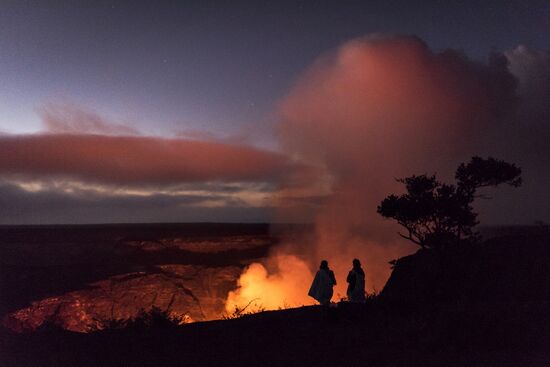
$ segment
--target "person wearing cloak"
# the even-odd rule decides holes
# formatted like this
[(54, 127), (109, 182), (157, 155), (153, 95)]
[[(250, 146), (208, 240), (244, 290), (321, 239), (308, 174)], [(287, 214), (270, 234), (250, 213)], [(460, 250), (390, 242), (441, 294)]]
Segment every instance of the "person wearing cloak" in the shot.
[(320, 267), (315, 276), (309, 291), (308, 295), (318, 301), (322, 305), (329, 305), (333, 294), (333, 286), (336, 285), (336, 281), (334, 273), (329, 267), (327, 260), (321, 261)]
[(358, 259), (353, 259), (353, 266), (347, 277), (348, 286), (347, 291), (347, 295), (350, 302), (359, 303), (363, 303), (366, 301), (365, 296), (365, 274)]

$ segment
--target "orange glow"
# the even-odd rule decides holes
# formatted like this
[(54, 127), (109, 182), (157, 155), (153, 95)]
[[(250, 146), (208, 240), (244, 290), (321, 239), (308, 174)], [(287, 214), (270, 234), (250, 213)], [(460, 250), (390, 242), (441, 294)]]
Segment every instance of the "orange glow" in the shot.
[[(242, 309), (250, 303), (246, 310), (252, 312), (262, 309), (269, 310), (313, 304), (314, 302), (307, 294), (313, 276), (308, 266), (304, 261), (293, 255), (276, 255), (269, 259), (269, 263), (265, 265), (258, 263), (254, 263), (247, 267), (238, 280), (238, 288), (234, 291), (229, 292), (226, 304), (226, 311), (230, 314), (237, 308)], [(267, 271), (271, 267), (273, 271)]]
[[(307, 294), (317, 268), (318, 264), (311, 265), (296, 255), (279, 253), (268, 258), (265, 264), (255, 263), (248, 266), (240, 276), (237, 289), (229, 292), (225, 307), (228, 314), (234, 313), (236, 308), (241, 310), (246, 307), (245, 312), (255, 312), (261, 310), (272, 310), (316, 304)], [(385, 283), (391, 271), (387, 261), (396, 258), (405, 254), (403, 247), (399, 245), (370, 243), (359, 238), (355, 238), (346, 243), (340, 243), (339, 247), (334, 243), (320, 242), (315, 246), (324, 253), (336, 275), (337, 284), (334, 288), (333, 302), (337, 302), (346, 297), (347, 284), (346, 277), (351, 267), (351, 262), (354, 256), (360, 258), (366, 273), (366, 292), (380, 291)], [(369, 257), (361, 257), (366, 252)]]

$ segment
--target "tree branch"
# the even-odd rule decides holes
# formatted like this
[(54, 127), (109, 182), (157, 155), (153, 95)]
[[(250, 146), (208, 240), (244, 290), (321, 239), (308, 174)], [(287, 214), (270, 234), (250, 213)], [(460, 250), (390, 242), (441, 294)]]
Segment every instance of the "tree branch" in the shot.
[(408, 236), (401, 234), (403, 233), (397, 232), (397, 234), (403, 238), (411, 241), (416, 244), (421, 245), (419, 246), (424, 247), (423, 244), (411, 236), (410, 235)]

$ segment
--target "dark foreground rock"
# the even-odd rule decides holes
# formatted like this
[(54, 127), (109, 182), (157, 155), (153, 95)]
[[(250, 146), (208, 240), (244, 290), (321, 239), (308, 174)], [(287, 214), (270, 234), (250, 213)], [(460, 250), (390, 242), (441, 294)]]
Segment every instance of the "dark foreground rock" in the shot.
[(414, 254), (397, 260), (391, 275), (380, 296), (386, 300), (419, 304), (445, 302), (514, 302), (523, 301), (527, 302), (550, 301), (550, 233), (535, 227), (527, 228), (509, 235), (495, 236), (480, 244), (454, 246), (441, 251), (431, 250), (421, 250)]
[(2, 366), (264, 366), (549, 366), (550, 352), (547, 347), (550, 340), (550, 303), (501, 303), (443, 304), (423, 308), (405, 307), (399, 304), (384, 304), (379, 301), (371, 301), (365, 305), (340, 304), (337, 308), (308, 307), (263, 313), (225, 321), (216, 321), (178, 326), (167, 325), (145, 329), (131, 328), (82, 334), (56, 329), (21, 335), (1, 334)]

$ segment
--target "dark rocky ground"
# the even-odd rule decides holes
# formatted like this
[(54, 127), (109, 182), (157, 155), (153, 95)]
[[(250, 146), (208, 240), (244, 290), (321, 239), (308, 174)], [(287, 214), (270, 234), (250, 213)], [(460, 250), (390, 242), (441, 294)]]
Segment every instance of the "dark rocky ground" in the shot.
[(146, 328), (134, 327), (83, 334), (53, 329), (15, 336), (3, 333), (0, 341), (2, 366), (278, 366), (548, 366), (550, 362), (550, 331), (549, 302), (468, 303), (445, 303), (423, 307), (387, 303), (377, 300), (364, 305), (341, 304), (336, 308), (329, 309), (313, 306), (287, 310), (266, 312), (233, 320), (198, 323), (178, 327), (168, 325)]
[(550, 366), (550, 236), (546, 227), (529, 227), (518, 230), (498, 232), (482, 245), (451, 248), (440, 252), (422, 251), (399, 260), (386, 286), (379, 296), (371, 299), (364, 305), (341, 303), (332, 308), (312, 307), (266, 312), (230, 320), (203, 322), (180, 326), (161, 320), (150, 325), (133, 324), (124, 328), (115, 328), (84, 334), (72, 332), (55, 327), (43, 327), (34, 333), (15, 334), (5, 329), (0, 333), (0, 360), (3, 366), (279, 366), (536, 366)]

